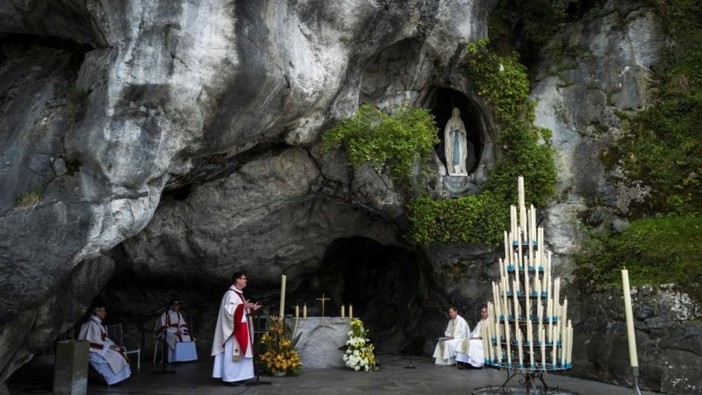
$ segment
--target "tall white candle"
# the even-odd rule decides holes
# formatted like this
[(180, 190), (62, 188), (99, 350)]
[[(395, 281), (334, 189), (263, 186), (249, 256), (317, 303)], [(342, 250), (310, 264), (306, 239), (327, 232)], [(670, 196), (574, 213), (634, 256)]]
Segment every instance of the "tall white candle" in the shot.
[[(518, 254), (518, 266), (520, 269), (524, 267), (523, 258), (522, 245), (521, 238), (517, 248)], [(521, 232), (523, 228), (519, 227), (518, 229), (518, 233), (522, 233)]]
[(299, 305), (296, 305), (295, 308), (295, 317), (298, 318), (300, 314), (300, 312)]
[(512, 363), (511, 358), (511, 335), (510, 324), (509, 324), (507, 315), (505, 313), (504, 320), (505, 340), (507, 348), (507, 363), (510, 367)]
[(553, 310), (554, 317), (559, 317), (560, 313), (559, 309), (560, 303), (560, 278), (556, 278), (554, 282), (554, 289)]
[(283, 275), (281, 275), (281, 286), (280, 305), (279, 316), (282, 320), (284, 317), (285, 300), (286, 284), (286, 277), (283, 273)]
[(532, 204), (530, 207), (531, 216), (530, 225), (531, 225), (530, 232), (530, 239), (529, 241), (531, 245), (532, 241), (536, 241), (537, 240), (536, 227), (536, 210)]
[(303, 318), (306, 319), (307, 317), (307, 308), (306, 304), (307, 303), (303, 304)]
[(542, 370), (547, 368), (546, 367), (546, 351), (545, 330), (543, 326), (543, 325), (540, 325), (539, 330), (540, 336), (541, 366)]
[(621, 272), (623, 285), (623, 291), (625, 308), (625, 312), (629, 353), (630, 363), (631, 367), (639, 367), (638, 362), (636, 344), (631, 297), (629, 278), (627, 269), (623, 269)]
[(572, 356), (573, 336), (573, 328), (571, 323), (570, 320), (568, 325), (569, 335), (569, 344), (567, 358), (567, 362), (570, 367), (572, 364)]
[(489, 362), (490, 356), (490, 344), (488, 331), (486, 329), (487, 325), (481, 325), (480, 335), (482, 340), (484, 353), (483, 358), (489, 360), (484, 362)]
[(550, 339), (552, 345), (551, 354), (551, 363), (553, 368), (555, 369), (556, 367), (556, 360), (557, 346), (554, 337), (555, 330), (555, 326), (551, 321), (549, 324), (549, 341)]
[(539, 227), (537, 233), (537, 263), (539, 267), (539, 268), (543, 269), (544, 263), (544, 258), (543, 254), (544, 250), (544, 237), (543, 228)]
[(511, 235), (509, 242), (511, 247), (513, 241), (517, 240), (518, 235), (517, 232), (517, 207), (513, 206), (509, 206), (510, 231)]
[(350, 303), (349, 308), (349, 312), (348, 310), (349, 316), (349, 318), (353, 318), (353, 307)]
[(341, 317), (344, 318), (345, 318), (345, 305), (342, 304), (341, 307)]
[(518, 328), (515, 330), (517, 341), (517, 346), (519, 365), (521, 369), (524, 366), (523, 357), (523, 336), (521, 332)]
[(534, 343), (533, 334), (532, 323), (529, 319), (527, 322), (527, 328), (528, 338), (530, 357), (530, 367), (533, 368), (534, 366)]
[[(509, 243), (509, 236), (507, 232), (505, 230), (504, 235), (504, 259), (509, 261), (510, 255), (509, 251), (511, 247), (511, 243)], [(502, 267), (502, 266), (503, 265), (499, 266)], [(502, 270), (501, 273), (502, 275)]]

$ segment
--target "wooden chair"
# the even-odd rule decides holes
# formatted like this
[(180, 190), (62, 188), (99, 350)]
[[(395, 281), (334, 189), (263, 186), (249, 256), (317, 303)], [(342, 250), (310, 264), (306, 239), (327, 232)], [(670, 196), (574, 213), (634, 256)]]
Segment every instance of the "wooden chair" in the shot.
[(138, 344), (130, 345), (123, 345), (123, 336), (122, 325), (120, 322), (119, 324), (106, 325), (108, 336), (116, 345), (123, 347), (126, 355), (133, 354), (137, 354), (137, 372), (141, 371), (140, 370), (141, 358), (140, 359), (141, 349)]

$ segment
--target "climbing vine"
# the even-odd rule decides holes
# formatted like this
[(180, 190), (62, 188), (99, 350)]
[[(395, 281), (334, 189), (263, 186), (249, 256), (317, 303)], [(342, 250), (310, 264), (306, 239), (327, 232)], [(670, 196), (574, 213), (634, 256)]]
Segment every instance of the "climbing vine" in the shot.
[(650, 284), (675, 283), (687, 289), (697, 300), (702, 301), (702, 267), (699, 263), (702, 259), (699, 241), (702, 234), (702, 136), (700, 126), (702, 122), (702, 68), (702, 3), (694, 0), (647, 0), (667, 36), (667, 45), (656, 64), (652, 66), (654, 80), (651, 92), (657, 93), (650, 105), (635, 115), (618, 114), (622, 120), (624, 135), (616, 144), (602, 152), (601, 159), (605, 165), (621, 170), (624, 181), (636, 186), (643, 186), (648, 192), (642, 202), (632, 204), (629, 215), (632, 220), (628, 228), (620, 232), (606, 229), (591, 232), (589, 238), (590, 252), (576, 259), (578, 280), (584, 284), (616, 283), (618, 279), (611, 276), (623, 266), (628, 267), (633, 284)]
[(480, 194), (452, 199), (436, 200), (425, 196), (409, 204), (410, 240), (419, 245), (438, 243), (450, 244), (471, 243), (498, 244), (502, 238), (502, 233), (508, 221), (509, 204), (517, 204), (516, 190), (517, 178), (522, 175), (525, 179), (526, 201), (537, 205), (544, 205), (555, 190), (556, 175), (552, 147), (542, 143), (550, 134), (549, 130), (538, 128), (533, 125), (534, 107), (528, 97), (529, 83), (525, 68), (519, 62), (516, 54), (501, 56), (489, 49), (487, 40), (468, 44), (467, 72), (476, 85), (478, 93), (490, 107), (500, 126), (497, 134), (498, 160), (494, 169)]
[(699, 285), (702, 281), (702, 251), (699, 247), (699, 241), (702, 237), (702, 216), (696, 214), (672, 215), (643, 219), (632, 222), (630, 226), (620, 233), (612, 230), (604, 229), (587, 229), (588, 238), (586, 245), (589, 254), (576, 256), (576, 285), (580, 288), (595, 291), (600, 287), (620, 283), (619, 270), (623, 267), (628, 268), (633, 285), (674, 283), (686, 289), (699, 300), (702, 300), (702, 293)]
[(391, 113), (387, 113), (373, 106), (366, 104), (360, 107), (352, 117), (343, 120), (323, 135), (322, 148), (325, 152), (330, 149), (343, 147), (351, 164), (357, 166), (369, 162), (379, 173), (388, 170), (393, 180), (405, 187), (414, 184), (416, 163), (425, 163), (431, 158), (433, 147), (439, 143), (438, 132), (433, 116), (424, 108), (410, 108), (404, 105), (396, 107)]

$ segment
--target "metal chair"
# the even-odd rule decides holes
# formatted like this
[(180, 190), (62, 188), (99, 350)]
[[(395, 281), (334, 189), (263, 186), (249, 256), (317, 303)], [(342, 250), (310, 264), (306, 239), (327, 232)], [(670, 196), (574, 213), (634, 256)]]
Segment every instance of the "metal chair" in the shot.
[(141, 360), (141, 349), (138, 344), (130, 345), (123, 345), (123, 337), (122, 324), (120, 323), (106, 326), (108, 337), (117, 345), (124, 349), (125, 354), (137, 354), (137, 372), (141, 371), (140, 370)]

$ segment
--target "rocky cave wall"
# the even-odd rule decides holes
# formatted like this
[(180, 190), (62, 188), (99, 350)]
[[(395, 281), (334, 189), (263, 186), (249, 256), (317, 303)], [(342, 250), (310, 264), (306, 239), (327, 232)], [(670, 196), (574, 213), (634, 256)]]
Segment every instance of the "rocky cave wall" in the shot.
[[(237, 266), (256, 273), (261, 298), (270, 300), (280, 272), (301, 273), (290, 278), (292, 287), (319, 264), (331, 243), (354, 237), (399, 249), (393, 255), (406, 255), (398, 230), (403, 201), (388, 179), (368, 168), (348, 169), (340, 153), (321, 154), (313, 147), (321, 131), (339, 118), (352, 114), (362, 100), (384, 105), (405, 100), (418, 105), (436, 85), (450, 87), (466, 42), (486, 36), (486, 18), (495, 1), (364, 1), (226, 2), (61, 0), (0, 4), (2, 55), (0, 66), (1, 139), (0, 160), (0, 290), (0, 380), (5, 381), (15, 370), (79, 320), (95, 296), (116, 272), (115, 282), (155, 286), (154, 292), (134, 287), (132, 298), (140, 295), (159, 305), (159, 283), (184, 292), (202, 287), (215, 296)], [(111, 317), (129, 314), (130, 305), (117, 303), (119, 290), (108, 286), (101, 296), (115, 296)], [(412, 75), (383, 68), (383, 53), (414, 71)], [(411, 43), (409, 52), (383, 52), (399, 43)], [(374, 89), (369, 79), (371, 75), (382, 81), (383, 89)], [(373, 97), (363, 96), (362, 87), (373, 92)], [(192, 293), (192, 301), (209, 299)]]
[[(316, 146), (320, 132), (365, 102), (387, 107), (404, 101), (434, 109), (452, 92), (470, 105), (471, 126), (480, 130), (478, 161), (465, 194), (474, 192), (487, 179), (494, 156), (494, 126), (485, 107), (460, 68), (465, 42), (487, 36), (486, 19), (495, 1), (329, 2), (315, 0), (285, 3), (237, 2), (132, 1), (128, 2), (60, 0), (21, 3), (0, 2), (0, 186), (0, 380), (4, 380), (81, 318), (96, 295), (111, 308), (109, 319), (126, 322), (128, 339), (138, 341), (150, 328), (157, 309), (175, 295), (182, 300), (200, 338), (201, 355), (207, 355), (215, 308), (234, 268), (251, 272), (250, 293), (271, 307), (277, 304), (279, 273), (288, 273), (288, 301), (312, 304), (322, 291), (334, 297), (333, 306), (350, 301), (375, 330), (381, 351), (431, 350), (431, 339), (444, 329), (447, 307), (455, 303), (473, 326), (477, 305), (488, 297), (490, 279), (495, 279), (495, 252), (478, 246), (432, 246), (417, 254), (403, 242), (403, 198), (388, 178), (367, 167), (349, 169), (341, 152), (321, 153)], [(635, 112), (649, 101), (648, 82), (663, 38), (649, 10), (625, 1), (609, 1), (595, 14), (570, 26), (562, 38), (588, 49), (567, 68), (545, 51), (531, 96), (537, 101), (537, 123), (552, 130), (559, 170), (558, 197), (542, 212), (548, 246), (555, 252), (556, 270), (568, 281), (583, 236), (578, 227), (581, 218), (625, 227), (628, 204), (646, 192), (630, 188), (598, 161), (600, 149), (615, 143), (622, 126), (616, 111)], [(643, 383), (647, 388), (691, 394), (701, 386), (694, 374), (700, 362), (699, 308), (674, 291), (640, 290), (635, 299)], [(576, 329), (575, 375), (623, 384), (629, 371), (618, 356), (626, 355), (621, 311), (600, 307), (620, 298), (619, 294), (591, 295), (566, 287)], [(39, 201), (19, 206), (14, 199), (37, 188)], [(669, 306), (683, 306), (692, 313), (672, 318)], [(437, 147), (436, 173), (442, 175), (441, 149)], [(446, 196), (436, 178), (434, 194)]]

